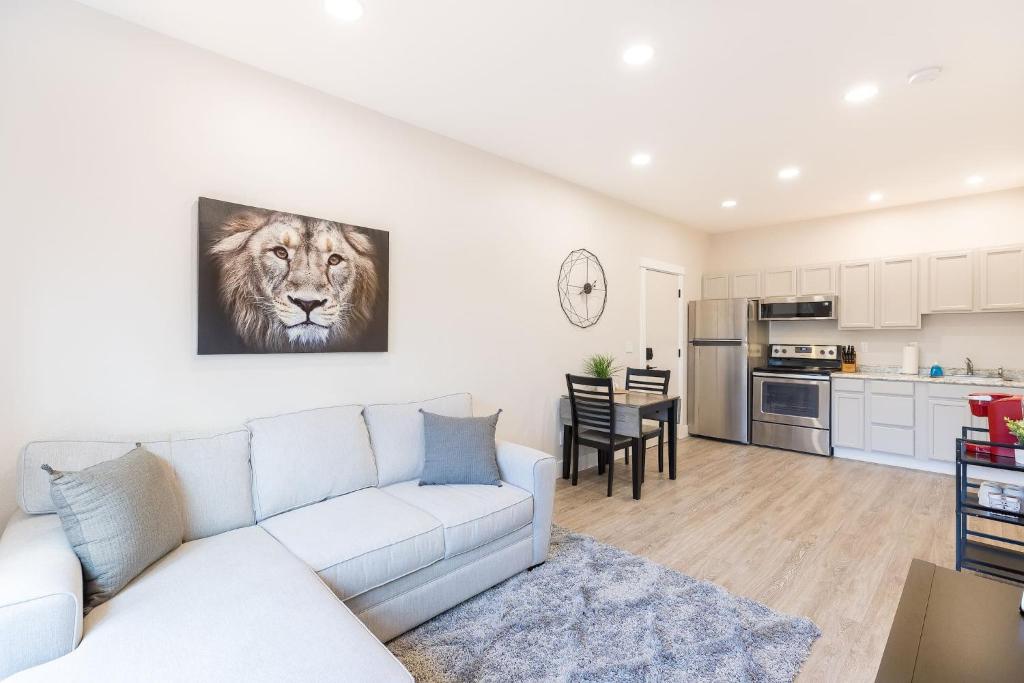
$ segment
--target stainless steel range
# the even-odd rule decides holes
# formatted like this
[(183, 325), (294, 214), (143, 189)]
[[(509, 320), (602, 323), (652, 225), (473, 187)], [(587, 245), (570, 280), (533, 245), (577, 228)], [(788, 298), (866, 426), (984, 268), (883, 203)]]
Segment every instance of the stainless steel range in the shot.
[(830, 431), (830, 402), (831, 396), (830, 375), (841, 368), (838, 345), (808, 345), (770, 344), (768, 364), (752, 370), (752, 443), (827, 456), (832, 454)]

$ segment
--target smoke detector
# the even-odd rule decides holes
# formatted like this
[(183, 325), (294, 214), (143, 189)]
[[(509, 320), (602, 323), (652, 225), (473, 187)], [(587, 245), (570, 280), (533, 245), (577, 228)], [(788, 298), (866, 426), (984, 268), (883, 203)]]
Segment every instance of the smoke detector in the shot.
[(933, 82), (941, 76), (943, 70), (941, 66), (930, 66), (914, 71), (908, 75), (907, 79), (908, 85), (919, 85)]

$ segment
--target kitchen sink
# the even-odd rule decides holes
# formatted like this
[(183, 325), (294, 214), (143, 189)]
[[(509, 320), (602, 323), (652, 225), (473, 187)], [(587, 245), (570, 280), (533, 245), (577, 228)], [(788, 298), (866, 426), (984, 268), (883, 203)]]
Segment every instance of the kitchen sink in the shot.
[(991, 377), (978, 375), (947, 374), (943, 376), (958, 383), (997, 386), (1003, 384), (1004, 380), (996, 376)]

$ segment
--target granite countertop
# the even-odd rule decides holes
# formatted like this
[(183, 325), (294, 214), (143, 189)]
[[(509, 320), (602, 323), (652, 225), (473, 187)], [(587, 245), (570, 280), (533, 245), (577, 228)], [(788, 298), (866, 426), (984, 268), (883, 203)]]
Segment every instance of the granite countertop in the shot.
[(941, 377), (930, 377), (925, 370), (917, 375), (902, 374), (897, 367), (874, 367), (866, 366), (860, 371), (852, 373), (834, 373), (833, 378), (845, 378), (890, 381), (906, 381), (945, 384), (965, 385), (1006, 388), (1024, 388), (1024, 374), (1016, 370), (1009, 370), (1005, 372), (1006, 379), (1000, 380), (998, 376), (992, 377), (981, 376), (990, 372), (985, 370), (973, 376), (962, 374), (962, 370), (958, 368), (947, 369), (947, 374)]

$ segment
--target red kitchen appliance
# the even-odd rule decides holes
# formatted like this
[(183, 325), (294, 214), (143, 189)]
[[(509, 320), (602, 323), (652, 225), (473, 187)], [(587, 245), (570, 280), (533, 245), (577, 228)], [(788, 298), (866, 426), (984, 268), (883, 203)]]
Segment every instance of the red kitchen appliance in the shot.
[[(968, 401), (972, 415), (979, 417), (986, 417), (988, 421), (989, 437), (990, 442), (1012, 444), (1016, 442), (1016, 438), (1011, 434), (1005, 423), (1005, 419), (1017, 420), (1024, 419), (1024, 396), (996, 393), (973, 393), (968, 395)], [(1014, 449), (967, 444), (967, 449), (969, 453), (1014, 457)]]

